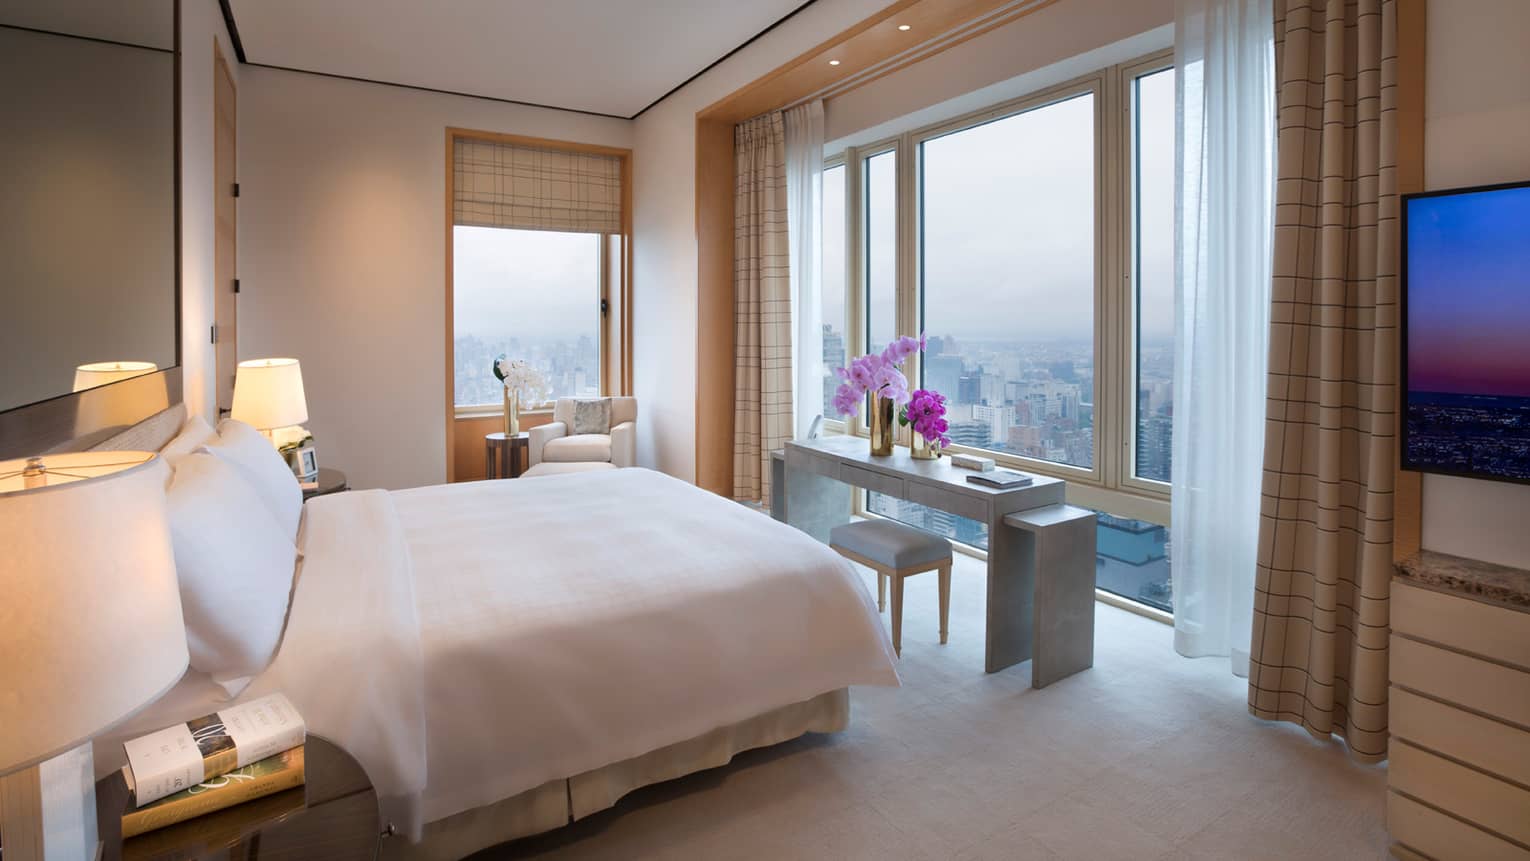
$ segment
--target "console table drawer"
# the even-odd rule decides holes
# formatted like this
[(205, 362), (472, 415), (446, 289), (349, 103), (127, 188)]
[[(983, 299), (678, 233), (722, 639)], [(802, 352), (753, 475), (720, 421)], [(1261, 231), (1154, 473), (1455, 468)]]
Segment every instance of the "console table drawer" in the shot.
[(1530, 727), (1530, 673), (1419, 642), (1394, 633), (1390, 639), (1391, 683), (1524, 727)]
[(915, 482), (908, 482), (908, 499), (913, 502), (963, 517), (986, 523), (988, 519), (988, 507), (983, 501), (955, 492)]
[(1403, 582), (1394, 582), (1390, 602), (1391, 627), (1395, 632), (1530, 669), (1530, 614), (1479, 601), (1409, 585)]
[(901, 498), (905, 491), (905, 483), (902, 479), (886, 475), (882, 473), (848, 464), (840, 464), (839, 480), (868, 490)]

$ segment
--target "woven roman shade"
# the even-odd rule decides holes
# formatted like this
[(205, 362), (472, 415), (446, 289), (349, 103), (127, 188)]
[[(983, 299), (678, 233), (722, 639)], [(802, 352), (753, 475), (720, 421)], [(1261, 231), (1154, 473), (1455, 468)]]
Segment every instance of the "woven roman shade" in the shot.
[(621, 160), (614, 156), (457, 137), (454, 146), (453, 208), (455, 225), (610, 234), (622, 232), (622, 189)]

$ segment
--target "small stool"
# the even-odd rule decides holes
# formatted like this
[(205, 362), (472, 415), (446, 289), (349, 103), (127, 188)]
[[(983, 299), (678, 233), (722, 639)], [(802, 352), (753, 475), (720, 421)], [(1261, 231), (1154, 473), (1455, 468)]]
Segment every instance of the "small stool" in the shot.
[(830, 532), (830, 547), (848, 559), (871, 568), (878, 573), (878, 610), (885, 609), (886, 579), (891, 578), (892, 596), (891, 627), (894, 649), (901, 657), (901, 632), (903, 597), (903, 578), (932, 570), (938, 571), (939, 583), (940, 643), (947, 643), (952, 555), (950, 543), (942, 537), (886, 519), (869, 519), (836, 526)]

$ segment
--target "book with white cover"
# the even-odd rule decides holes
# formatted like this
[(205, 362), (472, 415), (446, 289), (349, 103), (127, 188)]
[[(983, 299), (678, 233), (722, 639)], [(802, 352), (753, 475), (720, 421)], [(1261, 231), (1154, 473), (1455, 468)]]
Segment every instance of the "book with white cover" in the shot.
[(225, 709), (124, 743), (134, 788), (134, 804), (139, 807), (212, 778), (301, 745), (305, 738), (305, 726), (301, 717), (284, 695), (278, 693)]
[(984, 472), (991, 471), (995, 468), (995, 460), (991, 458), (961, 453), (952, 453), (950, 457), (952, 465), (956, 467)]

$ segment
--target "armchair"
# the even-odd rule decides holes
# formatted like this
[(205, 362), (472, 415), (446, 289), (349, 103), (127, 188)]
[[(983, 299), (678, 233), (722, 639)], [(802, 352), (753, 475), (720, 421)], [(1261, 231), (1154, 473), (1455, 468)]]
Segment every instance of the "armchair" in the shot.
[(555, 402), (552, 422), (532, 428), (528, 431), (528, 467), (535, 467), (540, 464), (607, 463), (612, 467), (630, 467), (635, 465), (635, 422), (637, 415), (637, 399), (630, 397), (611, 397), (610, 434), (571, 434), (576, 398), (560, 398)]

